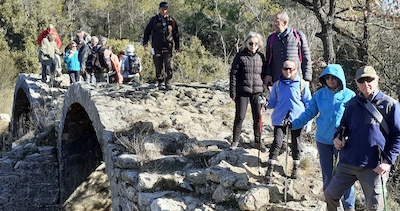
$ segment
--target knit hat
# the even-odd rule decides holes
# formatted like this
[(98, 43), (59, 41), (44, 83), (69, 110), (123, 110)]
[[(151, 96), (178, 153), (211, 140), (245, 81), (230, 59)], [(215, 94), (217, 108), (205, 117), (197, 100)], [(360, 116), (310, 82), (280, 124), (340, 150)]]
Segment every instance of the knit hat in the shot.
[(132, 55), (135, 51), (135, 49), (133, 45), (127, 45), (125, 49), (127, 55)]
[(359, 68), (356, 73), (356, 80), (357, 80), (364, 77), (368, 77), (373, 78), (377, 77), (377, 75), (375, 69), (371, 66), (363, 66)]
[(159, 4), (159, 8), (168, 8), (168, 3), (166, 2), (162, 2)]

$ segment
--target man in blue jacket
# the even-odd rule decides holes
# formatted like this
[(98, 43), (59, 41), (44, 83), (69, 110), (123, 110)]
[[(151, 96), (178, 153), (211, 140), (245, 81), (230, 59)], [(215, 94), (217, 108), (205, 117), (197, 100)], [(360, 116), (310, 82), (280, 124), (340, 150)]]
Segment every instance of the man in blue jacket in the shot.
[[(372, 66), (363, 66), (356, 71), (356, 84), (361, 92), (347, 103), (341, 122), (340, 128), (344, 128), (344, 132), (342, 133), (345, 138), (343, 142), (338, 138), (334, 138), (334, 145), (340, 152), (340, 159), (334, 176), (325, 191), (325, 196), (328, 211), (341, 210), (339, 201), (345, 191), (354, 184), (356, 180), (359, 180), (365, 195), (366, 203), (366, 210), (384, 210), (385, 202), (384, 193), (388, 176), (391, 166), (395, 163), (396, 159), (400, 152), (400, 104), (392, 98), (386, 95), (378, 89), (378, 84), (379, 78)], [(372, 103), (375, 108), (375, 112), (367, 107), (368, 101)], [(378, 113), (384, 117), (380, 122)], [(387, 124), (387, 130), (383, 125), (384, 120)], [(337, 131), (335, 137), (341, 132)]]

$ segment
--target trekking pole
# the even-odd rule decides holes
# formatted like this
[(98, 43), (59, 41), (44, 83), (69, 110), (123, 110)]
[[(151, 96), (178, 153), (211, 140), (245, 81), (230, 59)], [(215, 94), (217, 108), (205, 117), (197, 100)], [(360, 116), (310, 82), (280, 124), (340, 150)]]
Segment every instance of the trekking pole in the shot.
[[(380, 177), (382, 189), (382, 193), (384, 205), (384, 210), (387, 211), (386, 199), (385, 194), (385, 189), (383, 180), (383, 176), (384, 175), (380, 174)], [(378, 148), (379, 164), (382, 164), (383, 162), (382, 153), (382, 149), (378, 146), (377, 146)]]
[(285, 159), (285, 181), (284, 192), (284, 196), (285, 206), (287, 202), (287, 186), (288, 178), (287, 173), (288, 157), (289, 139), (289, 128), (288, 124), (290, 116), (291, 111), (289, 110), (285, 117), (284, 121), (284, 125), (286, 128), (287, 143)]
[(259, 130), (260, 134), (258, 138), (259, 139), (258, 142), (258, 172), (259, 176), (261, 176), (260, 161), (261, 163), (260, 158), (261, 145), (262, 125), (263, 127), (262, 118), (263, 108), (266, 103), (266, 98), (264, 96), (260, 95), (258, 99), (258, 103), (260, 104), (260, 108), (259, 125)]
[[(343, 126), (341, 126), (339, 133), (336, 138), (337, 138), (341, 140), (344, 145), (345, 143), (345, 139), (344, 135), (345, 127)], [(335, 165), (335, 171), (333, 171), (333, 174), (336, 170), (339, 162), (340, 150), (339, 148), (337, 151), (337, 153)]]

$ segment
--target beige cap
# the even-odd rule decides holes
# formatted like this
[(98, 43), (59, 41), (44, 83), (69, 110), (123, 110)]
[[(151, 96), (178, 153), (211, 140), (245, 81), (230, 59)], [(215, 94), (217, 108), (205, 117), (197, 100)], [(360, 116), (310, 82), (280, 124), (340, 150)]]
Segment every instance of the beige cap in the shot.
[(373, 78), (377, 77), (377, 75), (375, 69), (371, 66), (363, 66), (359, 68), (356, 73), (356, 80), (357, 80), (364, 77), (369, 77)]

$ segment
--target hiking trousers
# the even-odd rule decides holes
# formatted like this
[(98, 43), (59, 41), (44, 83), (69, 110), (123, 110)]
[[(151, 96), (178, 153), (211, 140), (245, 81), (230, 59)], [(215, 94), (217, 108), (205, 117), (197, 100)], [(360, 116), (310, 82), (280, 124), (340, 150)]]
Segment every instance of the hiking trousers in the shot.
[(259, 141), (261, 136), (260, 129), (260, 120), (261, 106), (258, 102), (259, 97), (261, 93), (252, 94), (248, 93), (237, 93), (237, 95), (235, 99), (236, 106), (234, 123), (233, 130), (233, 142), (235, 142), (239, 143), (241, 131), (242, 129), (242, 124), (245, 118), (249, 102), (250, 102), (253, 121), (253, 128), (255, 140), (255, 143)]
[[(332, 179), (333, 175), (334, 161), (334, 157), (337, 157), (337, 151), (333, 144), (325, 144), (317, 141), (316, 143), (318, 151), (319, 157), (320, 166), (322, 171), (323, 185), (323, 190), (327, 189), (326, 188), (329, 184)], [(352, 186), (344, 192), (343, 201), (343, 205), (345, 209), (354, 209), (355, 207), (355, 202), (354, 187)]]
[(156, 69), (156, 75), (159, 85), (164, 82), (165, 82), (165, 86), (170, 89), (172, 86), (173, 72), (171, 67), (172, 53), (172, 48), (163, 48), (161, 49), (154, 49), (153, 61)]
[[(380, 211), (384, 210), (383, 188), (385, 188), (388, 177), (388, 172), (382, 175), (378, 175), (372, 168), (360, 167), (352, 166), (340, 163), (339, 164), (333, 177), (327, 188), (325, 190), (325, 197), (328, 211), (343, 210), (340, 206), (340, 199), (345, 191), (349, 188), (358, 180), (359, 180), (363, 190), (366, 202), (366, 211), (373, 211), (377, 210)], [(386, 188), (384, 193), (387, 193)]]
[[(274, 126), (274, 139), (269, 152), (269, 159), (272, 160), (276, 160), (280, 153), (281, 148), (283, 144), (285, 137), (289, 134), (286, 134), (287, 130), (286, 126)], [(297, 129), (299, 130), (291, 130), (291, 148), (292, 156), (293, 160), (300, 160), (300, 150), (301, 144), (300, 146), (301, 137), (301, 133), (302, 129)]]

